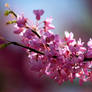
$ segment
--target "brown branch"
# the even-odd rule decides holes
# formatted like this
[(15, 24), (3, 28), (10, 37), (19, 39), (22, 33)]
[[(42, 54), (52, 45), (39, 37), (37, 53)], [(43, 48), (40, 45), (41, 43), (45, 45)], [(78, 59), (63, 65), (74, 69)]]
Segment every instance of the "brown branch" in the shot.
[(84, 58), (84, 61), (92, 61), (92, 58)]
[(13, 14), (17, 19), (17, 16), (15, 12), (11, 10), (10, 13)]
[(44, 53), (34, 49), (29, 47), (27, 47), (16, 42), (13, 42), (7, 41), (11, 43), (9, 44), (11, 44), (22, 47), (30, 50), (31, 51), (44, 55)]
[(33, 33), (36, 34), (40, 39), (40, 36), (36, 31), (32, 30)]
[(26, 27), (27, 29), (31, 29), (32, 32), (40, 38), (41, 38), (39, 34), (35, 31), (29, 27), (27, 25)]

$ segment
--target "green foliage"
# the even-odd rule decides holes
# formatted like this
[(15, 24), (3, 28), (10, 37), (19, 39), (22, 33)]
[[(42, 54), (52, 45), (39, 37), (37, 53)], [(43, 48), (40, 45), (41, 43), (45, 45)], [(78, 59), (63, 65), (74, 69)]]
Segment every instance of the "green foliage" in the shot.
[(9, 9), (8, 11), (7, 9), (4, 13), (5, 16), (8, 16), (10, 13)]
[(12, 43), (3, 43), (5, 44), (0, 44), (0, 49), (2, 49), (6, 47)]
[(5, 24), (11, 24), (16, 23), (16, 20), (12, 21), (9, 21)]
[(6, 10), (4, 13), (5, 16), (9, 16), (7, 15), (12, 14), (16, 17), (18, 16), (15, 14), (16, 13), (10, 10)]

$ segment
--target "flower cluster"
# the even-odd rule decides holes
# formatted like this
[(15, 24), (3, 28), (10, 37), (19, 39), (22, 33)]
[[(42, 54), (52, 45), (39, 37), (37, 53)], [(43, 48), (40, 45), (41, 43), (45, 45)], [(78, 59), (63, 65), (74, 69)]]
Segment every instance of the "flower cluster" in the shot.
[[(22, 15), (23, 16), (15, 16), (16, 22), (15, 26), (13, 26), (17, 29), (13, 32), (21, 37), (21, 41), (25, 44), (23, 45), (27, 46), (28, 48), (32, 48), (33, 50), (26, 49), (26, 51), (28, 54), (28, 56), (30, 63), (29, 63), (31, 68), (30, 70), (37, 72), (42, 75), (45, 75), (52, 79), (53, 79), (59, 83), (60, 84), (64, 82), (70, 80), (72, 83), (75, 78), (79, 78), (80, 84), (81, 84), (84, 82), (92, 80), (92, 39), (89, 40), (85, 48), (84, 46), (84, 42), (81, 41), (81, 37), (77, 42), (74, 38), (74, 36), (72, 32), (65, 32), (65, 37), (61, 39), (58, 34), (52, 34), (54, 33), (50, 31), (55, 28), (52, 23), (52, 17), (50, 17), (45, 20), (40, 22), (41, 16), (43, 15), (44, 11), (42, 10), (34, 10), (33, 13), (35, 14), (36, 18), (36, 23), (34, 23), (31, 21), (30, 21)], [(8, 22), (8, 24), (12, 24), (14, 22)]]

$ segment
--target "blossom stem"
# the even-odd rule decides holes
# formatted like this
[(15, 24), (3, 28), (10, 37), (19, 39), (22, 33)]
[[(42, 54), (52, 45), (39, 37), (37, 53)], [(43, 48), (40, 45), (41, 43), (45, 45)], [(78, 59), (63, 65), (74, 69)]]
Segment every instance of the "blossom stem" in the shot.
[(92, 58), (85, 58), (84, 61), (92, 61)]
[(44, 53), (34, 49), (20, 44), (16, 42), (7, 41), (11, 44), (16, 45), (30, 50), (31, 51), (44, 55)]
[(26, 26), (27, 29), (31, 29), (33, 33), (39, 37), (40, 38), (41, 38), (39, 34), (35, 31), (30, 28), (31, 27)]
[(33, 34), (34, 32), (40, 39), (40, 36), (36, 31), (32, 30)]
[(17, 19), (17, 15), (15, 14), (16, 13), (11, 10), (10, 13), (12, 13)]

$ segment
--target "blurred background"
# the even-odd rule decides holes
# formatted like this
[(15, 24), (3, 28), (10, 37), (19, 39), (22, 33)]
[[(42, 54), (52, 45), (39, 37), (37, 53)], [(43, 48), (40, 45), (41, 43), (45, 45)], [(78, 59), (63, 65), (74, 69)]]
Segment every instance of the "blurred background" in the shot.
[[(29, 18), (30, 20), (34, 20), (34, 16), (32, 11), (35, 9), (44, 9), (45, 11), (45, 13), (43, 17), (42, 15), (42, 20), (46, 18), (47, 17), (51, 16), (54, 18), (53, 23), (55, 26), (56, 27), (55, 30), (51, 30), (56, 34), (59, 34), (62, 38), (64, 35), (64, 31), (66, 30), (71, 31), (75, 34), (75, 38), (77, 38), (78, 40), (79, 37), (83, 39), (83, 41), (87, 42), (89, 38), (92, 38), (92, 0), (0, 0), (0, 35), (4, 36), (7, 39), (13, 41), (20, 41), (18, 37), (12, 33), (14, 29), (12, 25), (6, 26), (5, 24), (8, 19), (9, 18), (4, 16), (4, 11), (7, 9), (4, 7), (5, 3), (8, 3), (13, 10), (17, 13), (20, 14), (24, 13), (24, 16)], [(79, 84), (78, 80), (75, 80), (73, 84), (72, 84), (69, 82), (67, 82), (61, 85), (58, 85), (57, 83), (50, 79), (45, 77), (41, 78), (38, 77), (35, 73), (30, 71), (30, 67), (26, 59), (27, 55), (22, 48), (14, 46), (10, 46), (6, 48), (1, 50), (0, 51), (0, 92), (92, 92), (92, 83), (90, 82), (84, 83), (81, 87)]]

